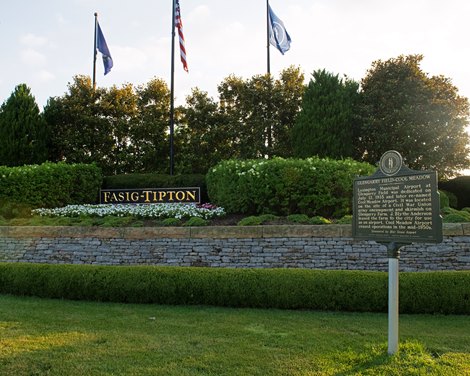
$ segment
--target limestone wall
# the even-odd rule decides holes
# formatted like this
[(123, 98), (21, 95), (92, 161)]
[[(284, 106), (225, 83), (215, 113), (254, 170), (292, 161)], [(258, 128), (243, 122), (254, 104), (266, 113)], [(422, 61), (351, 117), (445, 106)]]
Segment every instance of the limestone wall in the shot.
[[(357, 270), (388, 270), (387, 248), (372, 241), (354, 241), (351, 237), (351, 225), (331, 225), (317, 226), (295, 225), (297, 226), (207, 227), (104, 228), (87, 227), (0, 227), (0, 262), (62, 263), (112, 265), (159, 265), (249, 268), (272, 268), (276, 267)], [(445, 224), (444, 229), (444, 241), (439, 244), (410, 244), (402, 250), (400, 260), (400, 271), (461, 270), (470, 270), (470, 224)]]

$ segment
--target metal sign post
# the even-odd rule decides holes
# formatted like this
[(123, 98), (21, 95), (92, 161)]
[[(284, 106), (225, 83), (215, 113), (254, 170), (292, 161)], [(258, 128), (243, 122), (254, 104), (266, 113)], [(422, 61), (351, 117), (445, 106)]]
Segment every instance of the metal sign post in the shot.
[(388, 279), (388, 354), (391, 355), (395, 354), (398, 350), (399, 338), (399, 248), (396, 243), (392, 242), (387, 247), (389, 264)]

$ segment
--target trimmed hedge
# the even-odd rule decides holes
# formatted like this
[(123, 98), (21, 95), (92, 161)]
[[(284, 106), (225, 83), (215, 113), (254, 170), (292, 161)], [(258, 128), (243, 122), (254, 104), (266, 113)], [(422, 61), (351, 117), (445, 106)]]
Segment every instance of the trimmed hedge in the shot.
[[(388, 277), (386, 272), (345, 271), (328, 271), (297, 269), (245, 269), (136, 266), (131, 267), (119, 266), (59, 265), (16, 263), (0, 263), (0, 293), (77, 300), (106, 301), (126, 303), (147, 303), (178, 305), (206, 305), (239, 307), (328, 310), (335, 311), (386, 312), (388, 300)], [(400, 312), (407, 313), (470, 314), (470, 272), (432, 272), (428, 273), (400, 273)]]
[(439, 189), (445, 190), (450, 192), (456, 196), (457, 201), (455, 206), (450, 205), (455, 208), (460, 209), (466, 207), (470, 207), (470, 176), (461, 176), (450, 180), (446, 181), (439, 182)]
[(306, 159), (288, 159), (276, 158), (269, 160), (233, 160), (223, 161), (209, 171), (206, 177), (208, 192), (211, 202), (223, 207), (229, 213), (260, 214), (273, 214), (283, 216), (294, 214), (304, 214), (308, 216), (321, 216), (329, 218), (334, 217), (338, 218), (351, 213), (352, 207), (353, 181), (355, 177), (362, 175), (370, 175), (376, 170), (373, 166), (350, 159), (336, 160), (314, 157)]
[(201, 203), (208, 202), (207, 190), (205, 178), (205, 175), (201, 174), (165, 175), (167, 174), (122, 174), (111, 176), (106, 176), (103, 181), (103, 189), (122, 189), (145, 188), (167, 188), (190, 187), (200, 187), (201, 191)]
[(55, 163), (46, 162), (40, 165), (31, 165), (19, 167), (12, 167), (0, 166), (0, 202), (25, 204), (34, 208), (45, 207), (49, 208), (65, 206), (71, 204), (78, 204), (95, 203), (99, 196), (99, 191), (102, 181), (102, 177), (100, 168), (92, 164), (77, 164)]

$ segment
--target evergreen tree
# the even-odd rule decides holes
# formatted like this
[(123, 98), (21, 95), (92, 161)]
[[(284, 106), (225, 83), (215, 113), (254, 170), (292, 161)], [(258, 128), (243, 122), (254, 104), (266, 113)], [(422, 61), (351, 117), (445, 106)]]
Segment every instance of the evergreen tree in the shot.
[(312, 77), (304, 94), (301, 109), (292, 132), (292, 143), (295, 156), (303, 158), (311, 156), (329, 157), (337, 159), (354, 156), (354, 141), (357, 125), (357, 118), (356, 114), (359, 97), (359, 84), (349, 79), (341, 79), (337, 76), (324, 70), (313, 71)]
[(24, 84), (19, 84), (11, 95), (3, 104), (0, 108), (0, 164), (8, 166), (19, 166), (27, 164), (38, 164), (46, 161), (48, 156), (47, 147), (48, 134), (46, 124), (41, 115), (37, 104), (29, 88)]

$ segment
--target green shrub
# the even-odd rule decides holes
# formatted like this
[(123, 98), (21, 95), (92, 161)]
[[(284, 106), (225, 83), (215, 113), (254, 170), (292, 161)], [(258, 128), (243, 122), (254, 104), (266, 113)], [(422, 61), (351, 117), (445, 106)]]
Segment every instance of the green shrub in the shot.
[(164, 226), (179, 226), (181, 224), (181, 220), (176, 218), (167, 218), (161, 221)]
[(451, 314), (470, 314), (470, 271), (461, 272), (442, 272), (420, 273), (400, 273), (400, 295), (399, 300), (400, 312), (405, 313), (427, 313), (432, 314), (436, 313)]
[(310, 223), (310, 219), (307, 215), (303, 214), (292, 214), (286, 217), (289, 222), (304, 224), (308, 224)]
[(446, 192), (447, 195), (449, 199), (449, 206), (453, 208), (458, 208), (458, 199), (456, 195), (452, 192)]
[(249, 216), (240, 220), (237, 224), (239, 226), (252, 226), (261, 225), (262, 223), (262, 221), (260, 217), (258, 216)]
[(185, 226), (207, 226), (209, 222), (206, 220), (202, 218), (198, 217), (191, 217), (182, 225)]
[(450, 207), (449, 200), (449, 198), (446, 191), (440, 190), (439, 192), (440, 206), (441, 210), (443, 208)]
[(309, 224), (314, 225), (331, 224), (331, 221), (325, 218), (320, 216), (308, 217), (307, 215), (303, 214), (295, 214), (287, 217), (288, 221), (296, 223)]
[(336, 222), (338, 224), (352, 224), (353, 219), (352, 215), (345, 215)]
[(6, 219), (19, 218), (17, 217), (25, 218), (31, 216), (31, 206), (27, 205), (28, 204), (20, 203), (10, 202), (4, 199), (0, 199), (0, 216)]
[[(388, 299), (387, 285), (388, 277), (386, 272), (346, 271), (329, 271), (298, 269), (248, 269), (134, 266), (55, 265), (20, 263), (0, 263), (0, 293), (77, 300), (108, 301), (127, 303), (178, 304), (186, 305), (190, 304), (241, 307), (328, 310), (337, 311), (386, 312)], [(400, 313), (423, 313), (470, 314), (470, 272), (456, 272), (400, 273)]]
[(125, 226), (130, 224), (135, 221), (134, 220), (135, 218), (131, 216), (117, 217), (119, 216), (107, 216), (103, 217), (102, 225), (104, 227), (120, 227)]
[(313, 225), (320, 225), (327, 224), (331, 224), (331, 221), (321, 216), (315, 216), (311, 218), (310, 217), (309, 223)]
[(282, 216), (287, 216), (293, 214), (304, 214), (309, 216), (338, 217), (351, 213), (353, 179), (359, 175), (370, 175), (376, 170), (373, 166), (348, 159), (340, 161), (313, 157), (306, 159), (286, 159), (276, 158), (269, 160), (233, 160), (223, 161), (209, 171), (206, 177), (209, 197), (212, 202), (223, 207), (229, 213), (261, 214), (270, 213)]
[(55, 207), (59, 207), (71, 204), (80, 204), (93, 203), (97, 202), (99, 191), (102, 181), (101, 170), (95, 165), (80, 164), (50, 163), (48, 162), (43, 164), (18, 167), (10, 167), (0, 166), (0, 199), (3, 204), (23, 204), (34, 208), (43, 207), (48, 208)]
[[(470, 176), (461, 176), (451, 180), (443, 182), (439, 182), (439, 189), (442, 189), (455, 195), (457, 199), (457, 204), (456, 208), (459, 209), (470, 206)], [(452, 207), (452, 201), (451, 204)]]
[(251, 216), (244, 218), (237, 223), (237, 225), (242, 226), (251, 226), (264, 224), (264, 223), (278, 219), (280, 217), (270, 214), (263, 214), (265, 215), (255, 216)]
[(449, 207), (447, 207), (440, 210), (443, 217), (443, 222), (446, 223), (457, 223), (470, 222), (470, 212), (463, 210), (460, 211)]
[(470, 217), (459, 213), (454, 213), (452, 214), (446, 215), (443, 219), (443, 223), (461, 223), (470, 222)]

